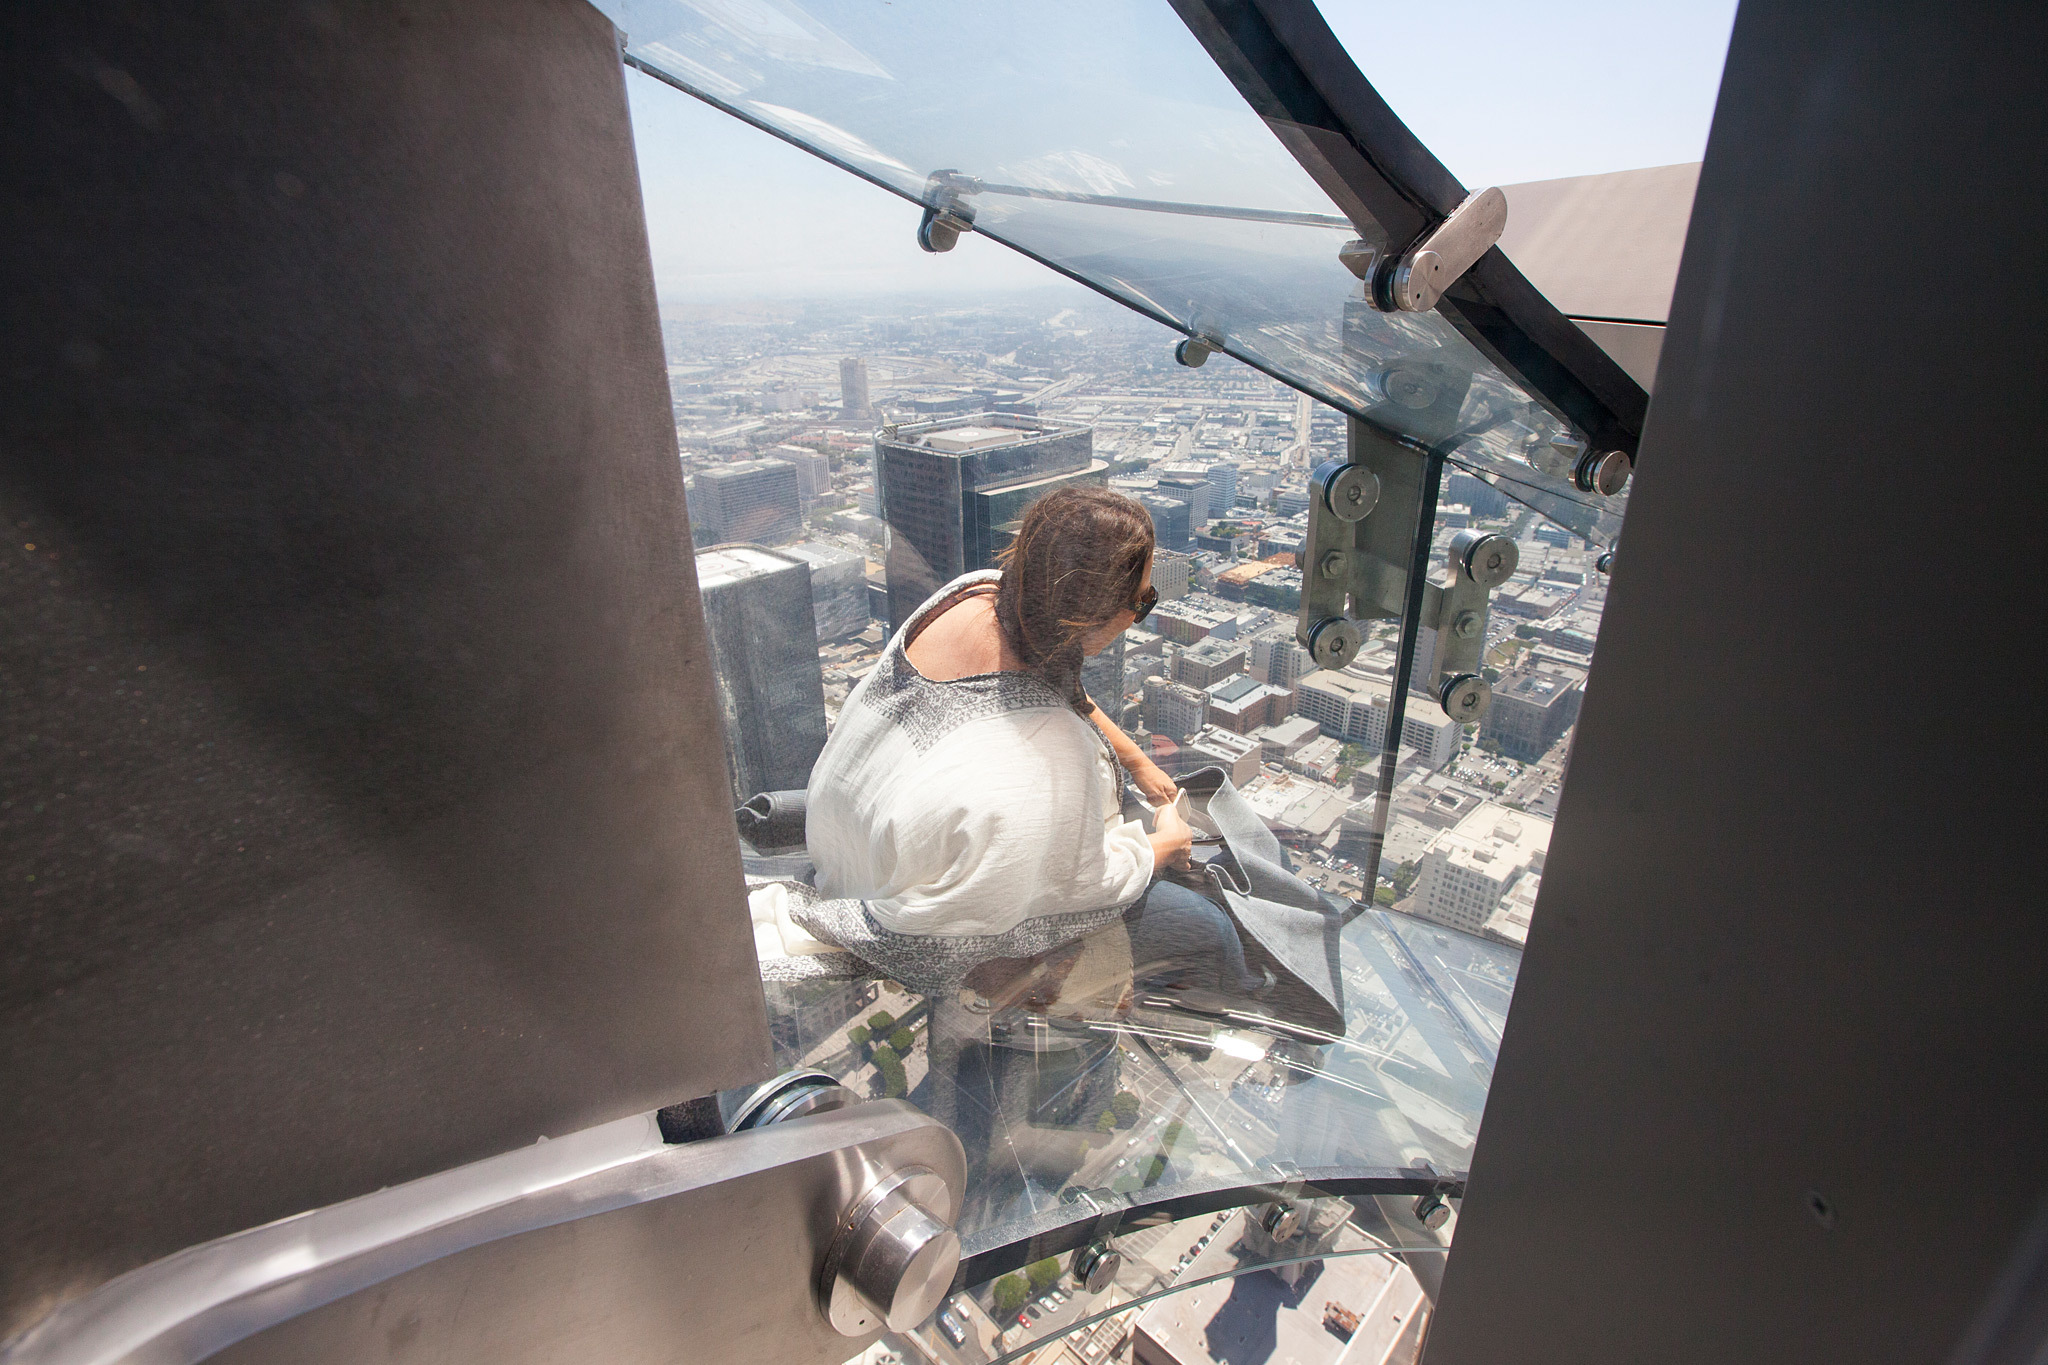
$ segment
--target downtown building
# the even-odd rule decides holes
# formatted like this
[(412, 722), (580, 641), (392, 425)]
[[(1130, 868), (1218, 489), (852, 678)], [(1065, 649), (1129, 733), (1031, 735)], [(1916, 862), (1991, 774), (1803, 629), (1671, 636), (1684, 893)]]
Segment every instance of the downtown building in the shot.
[[(1294, 688), (1295, 712), (1318, 722), (1326, 735), (1342, 742), (1360, 744), (1378, 753), (1386, 745), (1391, 686), (1384, 678), (1362, 677), (1348, 671), (1317, 670), (1301, 678)], [(1416, 750), (1421, 762), (1430, 769), (1440, 769), (1458, 753), (1463, 728), (1446, 714), (1438, 703), (1411, 689), (1407, 699), (1400, 743)]]
[(810, 564), (796, 555), (753, 545), (733, 545), (698, 553), (696, 561), (734, 806), (761, 792), (804, 789), (826, 738), (823, 689), (813, 608)]
[(716, 545), (735, 543), (772, 545), (796, 539), (803, 533), (801, 479), (797, 466), (781, 459), (760, 459), (704, 468), (697, 473), (689, 510), (693, 525), (703, 528), (702, 543)]
[(978, 413), (886, 428), (875, 438), (876, 501), (888, 529), (885, 559), (890, 628), (892, 632), (937, 589), (965, 572), (994, 567), (997, 555), (1012, 541), (1026, 511), (1037, 499), (1062, 486), (1104, 482), (1108, 462), (1094, 458), (1090, 428), (1004, 413)]
[(865, 360), (860, 358), (844, 358), (839, 363), (842, 397), (842, 418), (848, 420), (867, 420), (872, 414), (869, 391), (869, 376)]

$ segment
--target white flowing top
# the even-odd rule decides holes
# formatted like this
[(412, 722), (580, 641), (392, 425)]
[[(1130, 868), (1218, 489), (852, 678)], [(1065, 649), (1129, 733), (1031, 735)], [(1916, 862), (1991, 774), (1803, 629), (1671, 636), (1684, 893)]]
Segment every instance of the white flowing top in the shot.
[(1142, 825), (1122, 818), (1120, 770), (1101, 732), (1034, 673), (998, 672), (939, 682), (923, 677), (907, 659), (904, 645), (920, 625), (976, 588), (1000, 582), (1000, 571), (965, 574), (942, 589), (906, 621), (877, 664), (849, 696), (811, 776), (807, 802), (807, 842), (822, 897), (861, 900), (880, 927), (902, 934), (960, 936), (1003, 935), (1028, 921), (1120, 910), (1145, 894), (1154, 869), (1151, 845)]

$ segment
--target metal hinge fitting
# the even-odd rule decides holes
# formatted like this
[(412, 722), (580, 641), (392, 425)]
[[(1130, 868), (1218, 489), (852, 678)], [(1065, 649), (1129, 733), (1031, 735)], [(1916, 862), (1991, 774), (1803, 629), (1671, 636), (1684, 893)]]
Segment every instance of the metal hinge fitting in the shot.
[(1385, 258), (1378, 249), (1362, 241), (1352, 241), (1339, 251), (1339, 260), (1366, 284), (1366, 297), (1382, 312), (1425, 312), (1500, 239), (1507, 219), (1507, 199), (1497, 187), (1472, 192), (1441, 224), (1397, 258)]

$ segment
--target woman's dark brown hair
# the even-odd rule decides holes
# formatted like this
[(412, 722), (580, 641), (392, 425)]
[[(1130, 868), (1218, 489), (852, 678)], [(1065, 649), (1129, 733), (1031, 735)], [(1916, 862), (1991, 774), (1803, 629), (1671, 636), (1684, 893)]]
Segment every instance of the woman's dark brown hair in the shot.
[(998, 626), (1019, 658), (1053, 685), (1084, 716), (1092, 708), (1081, 682), (1084, 637), (1123, 611), (1134, 610), (1155, 540), (1151, 519), (1138, 503), (1104, 488), (1065, 487), (1044, 496), (1028, 509), (1014, 542), (998, 558), (1004, 572), (994, 605)]

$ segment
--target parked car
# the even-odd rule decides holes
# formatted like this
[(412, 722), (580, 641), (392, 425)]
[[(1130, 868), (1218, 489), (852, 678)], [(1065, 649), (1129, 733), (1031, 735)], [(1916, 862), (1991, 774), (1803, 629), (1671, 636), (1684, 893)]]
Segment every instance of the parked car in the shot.
[(965, 1343), (965, 1331), (962, 1325), (950, 1310), (942, 1310), (938, 1316), (938, 1323), (942, 1332), (956, 1347)]

